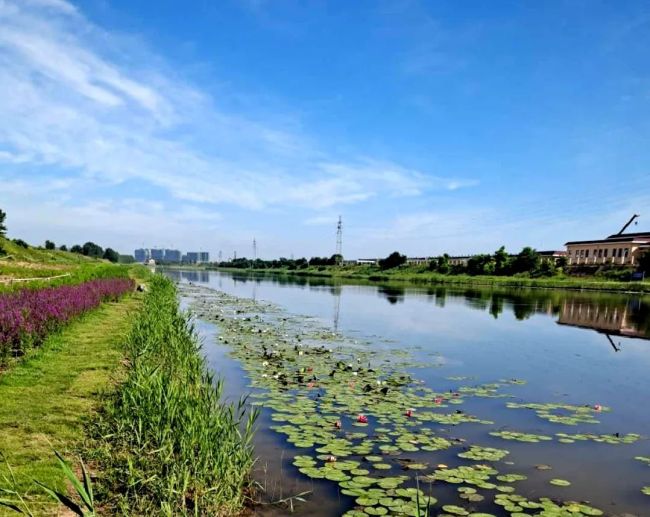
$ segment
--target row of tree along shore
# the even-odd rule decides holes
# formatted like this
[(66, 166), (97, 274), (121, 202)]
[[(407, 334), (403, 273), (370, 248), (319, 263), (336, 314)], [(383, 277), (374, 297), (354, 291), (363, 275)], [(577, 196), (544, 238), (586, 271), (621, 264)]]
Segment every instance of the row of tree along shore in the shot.
[(231, 261), (221, 262), (214, 266), (218, 269), (228, 269), (284, 272), (294, 274), (349, 278), (360, 278), (378, 281), (407, 281), (419, 283), (479, 284), (490, 285), (511, 285), (521, 287), (577, 288), (650, 292), (650, 281), (635, 281), (650, 276), (650, 252), (642, 256), (636, 268), (605, 264), (592, 267), (579, 267), (569, 266), (565, 257), (545, 258), (532, 248), (526, 247), (514, 256), (501, 247), (493, 253), (476, 255), (463, 262), (456, 262), (447, 254), (416, 264), (408, 264), (406, 256), (396, 251), (374, 264), (358, 264), (345, 262), (341, 256), (303, 258), (293, 259), (282, 258), (270, 260), (239, 258)]

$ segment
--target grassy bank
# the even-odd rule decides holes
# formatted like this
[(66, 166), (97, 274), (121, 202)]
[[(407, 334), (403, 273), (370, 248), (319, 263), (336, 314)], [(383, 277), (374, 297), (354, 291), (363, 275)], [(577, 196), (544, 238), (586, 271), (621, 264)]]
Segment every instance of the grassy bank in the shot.
[(82, 317), (61, 331), (47, 338), (41, 347), (26, 356), (22, 361), (0, 376), (0, 450), (14, 470), (21, 491), (29, 494), (30, 505), (38, 516), (56, 510), (51, 501), (33, 482), (34, 478), (65, 491), (64, 477), (52, 452), (53, 447), (70, 457), (80, 450), (83, 441), (85, 421), (97, 410), (100, 392), (111, 385), (113, 372), (119, 368), (122, 355), (120, 347), (131, 323), (131, 318), (141, 303), (141, 295), (132, 294), (118, 302), (105, 304)]
[(231, 268), (217, 268), (225, 271), (242, 272), (253, 271), (257, 273), (282, 274), (286, 275), (340, 279), (355, 279), (378, 283), (397, 282), (424, 285), (459, 285), (493, 286), (523, 288), (538, 288), (627, 292), (650, 293), (650, 280), (630, 282), (605, 280), (594, 277), (578, 277), (558, 276), (547, 278), (532, 278), (516, 276), (489, 276), (447, 275), (431, 272), (423, 268), (411, 267), (404, 267), (383, 271), (378, 268), (370, 266), (321, 266), (296, 270), (282, 269), (270, 269), (246, 270)]
[(126, 375), (119, 388), (108, 400), (93, 433), (96, 439), (94, 461), (102, 467), (97, 489), (108, 511), (126, 511), (131, 514), (158, 515), (186, 514), (217, 515), (235, 513), (242, 508), (253, 460), (251, 441), (255, 414), (245, 416), (243, 404), (231, 405), (221, 403), (221, 387), (208, 372), (198, 341), (188, 317), (179, 311), (175, 288), (169, 279), (158, 276), (153, 278), (141, 310), (125, 341), (127, 362)]

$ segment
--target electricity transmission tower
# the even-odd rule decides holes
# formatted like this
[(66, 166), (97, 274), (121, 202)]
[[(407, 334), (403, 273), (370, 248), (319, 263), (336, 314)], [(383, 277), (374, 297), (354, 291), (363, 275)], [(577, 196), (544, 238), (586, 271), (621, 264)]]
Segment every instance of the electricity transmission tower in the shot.
[(257, 260), (257, 245), (256, 240), (257, 239), (253, 238), (253, 260)]
[(336, 252), (337, 258), (340, 262), (342, 259), (342, 219), (340, 215), (339, 217), (337, 227), (337, 231)]

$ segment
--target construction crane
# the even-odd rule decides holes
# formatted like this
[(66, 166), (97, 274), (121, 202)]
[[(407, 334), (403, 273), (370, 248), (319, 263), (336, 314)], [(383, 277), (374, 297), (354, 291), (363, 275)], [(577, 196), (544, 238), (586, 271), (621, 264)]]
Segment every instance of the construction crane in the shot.
[(622, 228), (616, 235), (622, 235), (625, 230), (639, 217), (641, 217), (637, 214), (634, 214), (630, 219)]

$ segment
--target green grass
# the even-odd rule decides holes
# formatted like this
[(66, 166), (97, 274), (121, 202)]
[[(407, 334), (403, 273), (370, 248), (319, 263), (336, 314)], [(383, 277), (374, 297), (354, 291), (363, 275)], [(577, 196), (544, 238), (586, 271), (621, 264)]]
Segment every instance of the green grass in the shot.
[(125, 342), (128, 367), (124, 381), (107, 401), (95, 430), (96, 450), (93, 460), (101, 466), (101, 477), (98, 481), (97, 498), (108, 510), (140, 515), (219, 515), (237, 513), (243, 506), (253, 460), (251, 440), (256, 413), (245, 414), (243, 402), (237, 405), (221, 403), (221, 384), (210, 375), (188, 316), (180, 312), (174, 284), (163, 276), (157, 276), (152, 278), (143, 306)]
[[(607, 280), (596, 277), (581, 277), (559, 276), (547, 278), (532, 278), (517, 276), (481, 276), (459, 275), (444, 275), (432, 272), (422, 267), (402, 267), (384, 271), (372, 266), (345, 266), (341, 267), (327, 266), (318, 268), (312, 267), (300, 270), (276, 269), (267, 269), (251, 270), (260, 273), (266, 273), (341, 279), (353, 279), (384, 283), (389, 282), (399, 282), (424, 285), (464, 285), (559, 289), (588, 290), (650, 293), (650, 280), (630, 282)], [(250, 270), (227, 268), (218, 268), (235, 272), (245, 273)]]
[(122, 356), (121, 345), (131, 325), (132, 318), (142, 301), (142, 295), (133, 294), (116, 303), (107, 303), (82, 317), (60, 332), (47, 338), (42, 347), (25, 357), (22, 362), (0, 376), (0, 450), (13, 469), (21, 489), (35, 497), (39, 515), (52, 508), (49, 498), (35, 486), (32, 480), (36, 479), (49, 485), (65, 489), (64, 476), (52, 451), (53, 447), (71, 458), (83, 443), (85, 422), (97, 408), (100, 393), (112, 384), (112, 376), (119, 367)]

